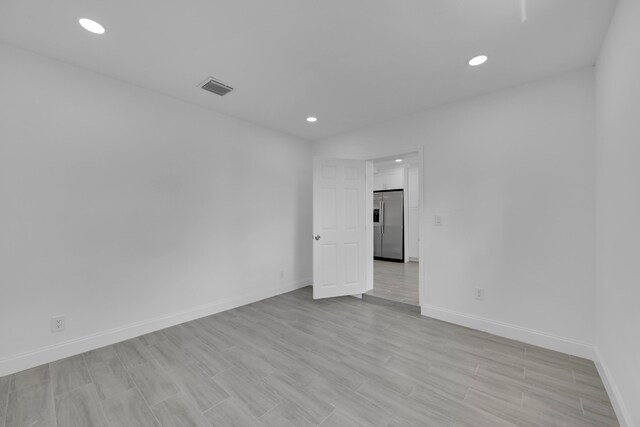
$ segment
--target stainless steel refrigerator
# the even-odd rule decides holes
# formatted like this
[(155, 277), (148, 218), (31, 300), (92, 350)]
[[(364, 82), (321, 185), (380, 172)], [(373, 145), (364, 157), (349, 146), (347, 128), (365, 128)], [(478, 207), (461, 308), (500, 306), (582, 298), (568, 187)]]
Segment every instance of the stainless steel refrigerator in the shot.
[(390, 261), (404, 262), (404, 219), (403, 190), (385, 190), (374, 192), (373, 214), (374, 230), (374, 259)]

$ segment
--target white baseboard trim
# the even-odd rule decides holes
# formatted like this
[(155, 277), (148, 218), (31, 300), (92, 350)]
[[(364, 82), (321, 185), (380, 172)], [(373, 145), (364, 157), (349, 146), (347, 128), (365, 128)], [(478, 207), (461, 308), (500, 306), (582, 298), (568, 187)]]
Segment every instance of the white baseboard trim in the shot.
[(177, 312), (99, 332), (19, 354), (0, 359), (0, 377), (64, 358), (136, 337), (148, 333), (245, 305), (311, 285), (311, 277), (298, 281), (235, 297), (230, 297)]
[(511, 324), (454, 311), (426, 304), (421, 306), (421, 315), (467, 327), (511, 339), (592, 360), (594, 359), (594, 348), (593, 344), (585, 342)]
[(597, 347), (594, 347), (595, 355), (594, 362), (608, 394), (621, 427), (633, 427), (630, 415), (615, 381), (602, 354)]

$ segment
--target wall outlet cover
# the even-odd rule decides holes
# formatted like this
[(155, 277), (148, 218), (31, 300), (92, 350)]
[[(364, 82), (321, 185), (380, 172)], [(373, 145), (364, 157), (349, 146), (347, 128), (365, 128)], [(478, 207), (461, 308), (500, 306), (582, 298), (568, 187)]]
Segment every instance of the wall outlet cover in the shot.
[(65, 316), (61, 315), (62, 316), (58, 316), (52, 317), (51, 322), (51, 331), (54, 332), (59, 332), (65, 330), (66, 326), (66, 320)]

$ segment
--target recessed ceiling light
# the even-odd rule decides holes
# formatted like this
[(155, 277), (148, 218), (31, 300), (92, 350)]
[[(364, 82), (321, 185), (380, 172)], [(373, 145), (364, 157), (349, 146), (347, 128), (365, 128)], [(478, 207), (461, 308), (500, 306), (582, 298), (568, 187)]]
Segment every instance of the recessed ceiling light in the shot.
[(105, 29), (102, 25), (97, 22), (90, 19), (85, 18), (81, 18), (78, 22), (86, 30), (95, 34), (103, 34), (105, 33)]
[(318, 119), (315, 117), (311, 116), (306, 118), (306, 121), (309, 122), (314, 123), (312, 122), (317, 122)]
[(399, 163), (403, 161), (402, 159), (396, 159), (395, 162)]
[(487, 61), (488, 57), (485, 55), (480, 55), (472, 58), (468, 61), (468, 65), (471, 66), (478, 66), (483, 64)]

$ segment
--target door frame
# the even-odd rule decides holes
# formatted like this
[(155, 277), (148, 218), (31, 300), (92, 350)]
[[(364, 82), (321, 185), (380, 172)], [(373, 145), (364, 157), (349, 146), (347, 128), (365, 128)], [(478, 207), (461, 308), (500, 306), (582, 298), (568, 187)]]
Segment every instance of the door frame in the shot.
[(426, 302), (426, 264), (424, 246), (426, 232), (427, 222), (425, 215), (425, 199), (424, 170), (425, 166), (424, 153), (424, 146), (402, 149), (379, 153), (361, 158), (367, 163), (365, 168), (366, 174), (365, 189), (366, 193), (365, 202), (367, 206), (365, 210), (367, 217), (366, 223), (367, 233), (367, 259), (365, 283), (366, 283), (365, 292), (373, 289), (374, 273), (374, 260), (373, 255), (374, 251), (373, 230), (373, 216), (370, 211), (369, 207), (373, 206), (373, 195), (374, 181), (373, 164), (375, 160), (392, 157), (399, 156), (413, 155), (417, 154), (418, 158), (419, 206), (419, 225), (420, 223), (418, 252), (419, 258), (418, 264), (419, 306), (422, 307)]

